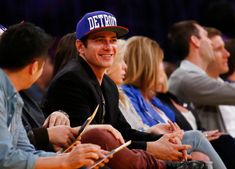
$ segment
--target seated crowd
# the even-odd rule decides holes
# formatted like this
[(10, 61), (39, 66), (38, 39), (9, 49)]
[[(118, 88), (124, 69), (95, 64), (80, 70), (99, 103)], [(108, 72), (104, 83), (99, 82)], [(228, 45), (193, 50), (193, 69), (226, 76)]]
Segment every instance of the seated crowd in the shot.
[[(99, 160), (106, 157), (109, 152), (132, 139), (132, 143), (95, 166), (95, 168), (120, 169), (181, 169), (185, 168), (198, 169), (235, 169), (235, 163), (233, 159), (235, 153), (235, 116), (232, 112), (235, 104), (235, 85), (232, 81), (232, 72), (228, 80), (224, 80), (219, 76), (229, 71), (228, 61), (233, 55), (231, 44), (227, 51), (220, 31), (214, 28), (203, 27), (195, 21), (184, 21), (174, 24), (171, 28), (168, 36), (172, 51), (182, 60), (180, 66), (169, 76), (169, 82), (163, 64), (164, 55), (162, 50), (156, 41), (144, 36), (134, 36), (127, 39), (121, 39), (129, 32), (127, 28), (118, 25), (115, 16), (105, 11), (96, 11), (85, 14), (77, 23), (76, 32), (70, 33), (61, 38), (57, 47), (53, 64), (48, 58), (48, 50), (52, 43), (51, 37), (42, 29), (28, 22), (23, 22), (13, 25), (6, 29), (0, 25), (0, 79), (0, 169), (7, 169), (66, 169), (89, 168)], [(78, 133), (85, 121), (91, 116), (98, 104), (98, 110), (94, 118), (78, 139)], [(45, 68), (53, 65), (54, 70)], [(44, 91), (38, 90), (43, 85)], [(43, 75), (50, 72), (49, 76)], [(48, 79), (44, 83), (42, 79)]]

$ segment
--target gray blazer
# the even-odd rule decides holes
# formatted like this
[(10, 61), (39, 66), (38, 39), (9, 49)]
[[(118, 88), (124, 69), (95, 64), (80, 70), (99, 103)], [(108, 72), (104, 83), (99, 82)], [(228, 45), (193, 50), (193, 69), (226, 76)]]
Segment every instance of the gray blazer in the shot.
[(218, 105), (235, 105), (235, 84), (229, 83), (224, 83), (211, 78), (201, 69), (195, 65), (188, 61), (184, 60), (181, 64), (179, 68), (172, 74), (169, 80), (169, 91), (175, 95), (181, 100), (194, 106), (195, 110), (198, 114), (203, 127), (209, 130), (218, 129), (222, 131), (226, 132), (226, 130), (222, 116), (219, 109)]

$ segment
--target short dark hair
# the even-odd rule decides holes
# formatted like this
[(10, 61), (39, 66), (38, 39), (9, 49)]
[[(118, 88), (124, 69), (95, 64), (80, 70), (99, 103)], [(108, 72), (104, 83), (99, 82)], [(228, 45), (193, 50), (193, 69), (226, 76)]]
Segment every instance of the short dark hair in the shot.
[(189, 51), (189, 42), (192, 35), (194, 35), (200, 38), (198, 28), (197, 30), (196, 24), (198, 24), (196, 21), (192, 20), (186, 20), (188, 21), (183, 21), (175, 23), (170, 29), (168, 34), (168, 38), (171, 49), (174, 54), (182, 60), (183, 59), (188, 55)]
[(213, 27), (204, 27), (204, 28), (207, 32), (208, 34), (208, 38), (211, 38), (215, 36), (221, 36), (222, 35), (221, 31), (220, 31), (217, 29)]
[(49, 35), (45, 33), (45, 31), (38, 27), (30, 23), (24, 22), (22, 23), (16, 24), (9, 27), (2, 35), (0, 41), (0, 67), (12, 70), (18, 70), (24, 67), (30, 63), (37, 58), (42, 58), (47, 56), (49, 46), (51, 43), (51, 39)]

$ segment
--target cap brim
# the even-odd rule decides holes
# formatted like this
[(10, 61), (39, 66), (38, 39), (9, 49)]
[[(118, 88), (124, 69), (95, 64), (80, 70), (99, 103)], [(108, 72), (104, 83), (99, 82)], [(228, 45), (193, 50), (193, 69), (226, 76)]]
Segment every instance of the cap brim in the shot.
[(7, 30), (4, 26), (0, 24), (0, 36)]
[(84, 37), (92, 33), (98, 32), (107, 31), (115, 32), (117, 34), (117, 38), (123, 37), (125, 35), (130, 31), (126, 28), (121, 26), (106, 26), (108, 27), (103, 27), (92, 30), (88, 32), (87, 32), (85, 36), (82, 37)]

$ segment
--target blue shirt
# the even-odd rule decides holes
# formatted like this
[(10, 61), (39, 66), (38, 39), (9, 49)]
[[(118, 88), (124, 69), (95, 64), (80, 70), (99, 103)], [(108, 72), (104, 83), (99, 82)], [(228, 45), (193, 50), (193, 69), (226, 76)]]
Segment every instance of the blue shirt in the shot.
[[(153, 108), (149, 103), (147, 103), (139, 89), (138, 89), (131, 85), (122, 85), (121, 87), (125, 93), (129, 98), (130, 99), (132, 104), (144, 123), (149, 126), (151, 126), (155, 125), (159, 123), (165, 123), (165, 122), (162, 118)], [(175, 122), (175, 115), (173, 110), (171, 110), (171, 108), (161, 102), (157, 97), (153, 97), (151, 100), (151, 102), (154, 106), (158, 108), (163, 112), (164, 112), (167, 117), (172, 121)]]
[(23, 104), (23, 101), (18, 93), (9, 80), (5, 73), (0, 68), (0, 169), (33, 169), (35, 164), (35, 160), (40, 156), (51, 156), (56, 154), (54, 153), (49, 153), (42, 151), (36, 151), (33, 145), (29, 141), (25, 130), (23, 126), (21, 117)]

